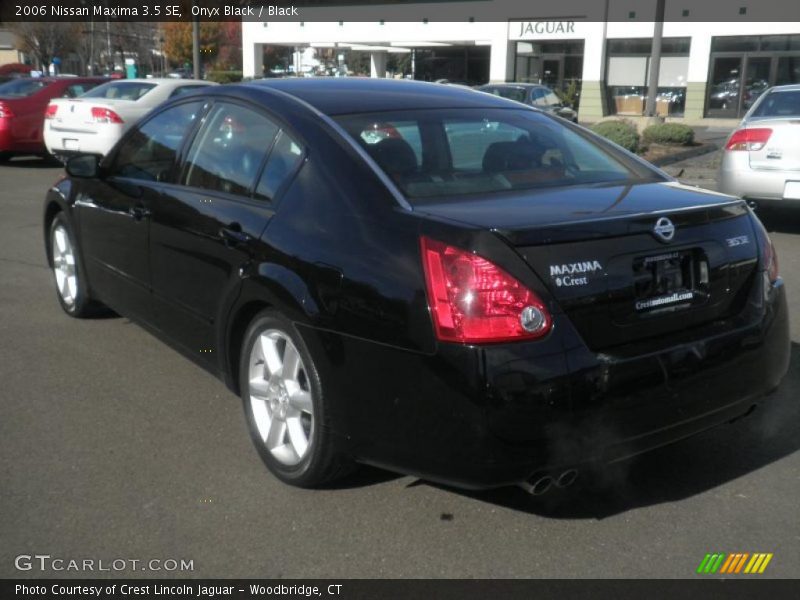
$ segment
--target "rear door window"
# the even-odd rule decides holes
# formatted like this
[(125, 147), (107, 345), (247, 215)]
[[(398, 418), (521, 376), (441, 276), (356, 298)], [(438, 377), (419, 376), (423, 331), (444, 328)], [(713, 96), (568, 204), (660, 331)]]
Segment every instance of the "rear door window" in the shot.
[(206, 118), (204, 124), (196, 136), (190, 148), (182, 180), (186, 185), (229, 194), (250, 194), (261, 166), (279, 130), (277, 124), (261, 114), (247, 108), (233, 104), (222, 103), (214, 106)]
[(255, 194), (256, 198), (269, 202), (273, 201), (283, 186), (295, 171), (303, 157), (303, 148), (286, 132), (281, 130), (270, 154), (263, 172), (258, 183)]
[(176, 159), (176, 155), (186, 136), (201, 113), (203, 106), (202, 101), (184, 103), (161, 112), (133, 131), (121, 144), (111, 167), (111, 175), (148, 181), (167, 181)]

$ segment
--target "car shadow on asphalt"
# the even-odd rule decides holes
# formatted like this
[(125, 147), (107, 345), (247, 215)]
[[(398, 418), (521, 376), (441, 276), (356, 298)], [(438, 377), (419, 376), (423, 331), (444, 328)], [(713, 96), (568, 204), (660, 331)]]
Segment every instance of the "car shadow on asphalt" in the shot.
[(13, 167), (27, 169), (51, 169), (61, 167), (64, 165), (54, 158), (50, 157), (30, 156), (23, 156), (15, 157), (4, 163), (0, 163), (0, 172), (1, 174), (4, 167)]
[(772, 207), (760, 207), (755, 210), (757, 215), (769, 232), (791, 233), (795, 234), (800, 233), (800, 207), (794, 209), (790, 208)]
[(682, 500), (703, 493), (769, 465), (800, 450), (800, 344), (792, 343), (789, 371), (778, 390), (767, 398), (752, 415), (674, 444), (626, 461), (583, 472), (574, 485), (564, 490), (557, 489), (540, 496), (531, 496), (519, 488), (512, 487), (476, 492), (464, 491), (419, 481), (410, 485), (430, 485), (480, 501), (515, 510), (554, 519), (602, 519), (637, 508)]

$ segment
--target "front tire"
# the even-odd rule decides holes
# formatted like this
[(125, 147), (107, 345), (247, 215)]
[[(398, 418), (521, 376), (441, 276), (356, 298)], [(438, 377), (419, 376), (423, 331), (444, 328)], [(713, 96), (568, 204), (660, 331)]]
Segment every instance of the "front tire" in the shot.
[(50, 229), (50, 262), (56, 285), (57, 298), (64, 311), (72, 317), (81, 318), (89, 316), (95, 312), (96, 306), (89, 297), (86, 281), (75, 243), (75, 239), (70, 225), (63, 213), (58, 213), (52, 221)]
[(275, 311), (263, 311), (251, 323), (244, 338), (240, 363), (240, 386), (246, 419), (251, 437), (262, 459), (271, 472), (283, 482), (300, 487), (316, 487), (332, 481), (349, 471), (352, 463), (335, 450), (330, 424), (330, 399), (325, 396), (315, 363), (295, 326)]

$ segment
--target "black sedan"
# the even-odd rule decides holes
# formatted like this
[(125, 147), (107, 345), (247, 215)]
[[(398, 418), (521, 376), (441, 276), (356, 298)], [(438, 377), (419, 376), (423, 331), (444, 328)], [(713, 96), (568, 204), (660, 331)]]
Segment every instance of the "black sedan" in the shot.
[(503, 84), (490, 84), (478, 87), (477, 90), (499, 96), (532, 106), (539, 109), (556, 115), (573, 122), (578, 123), (578, 114), (574, 109), (564, 104), (555, 92), (547, 86), (527, 83), (507, 83)]
[(566, 121), (495, 96), (435, 84), (379, 80), (268, 80), (203, 90), (162, 105), (126, 134), (107, 157), (76, 155), (46, 197), (44, 219), (45, 245), (63, 310), (81, 318), (107, 307), (139, 322), (221, 378), (242, 399), (250, 433), (267, 467), (283, 481), (300, 486), (321, 485), (361, 462), (470, 488), (518, 484), (535, 493), (570, 484), (583, 465), (622, 459), (745, 415), (780, 382), (788, 367), (789, 343), (785, 294), (773, 247), (761, 223), (741, 200), (680, 185), (639, 158)]

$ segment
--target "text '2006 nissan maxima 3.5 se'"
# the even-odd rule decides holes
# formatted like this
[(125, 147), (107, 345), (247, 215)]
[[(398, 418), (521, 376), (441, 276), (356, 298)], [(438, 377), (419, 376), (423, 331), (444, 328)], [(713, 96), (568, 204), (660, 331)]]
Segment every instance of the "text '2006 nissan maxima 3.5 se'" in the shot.
[(379, 80), (276, 80), (208, 89), (165, 104), (134, 127), (103, 160), (83, 154), (68, 161), (67, 174), (47, 194), (44, 216), (47, 251), (64, 311), (79, 318), (103, 304), (148, 326), (223, 379), (242, 398), (250, 434), (267, 467), (283, 481), (300, 486), (321, 485), (361, 462), (474, 489), (517, 483), (538, 494), (554, 484), (568, 485), (582, 465), (620, 460), (747, 414), (787, 371), (789, 351), (787, 306), (774, 249), (762, 225), (742, 200), (680, 185), (643, 161), (579, 127), (511, 101), (450, 86)]

